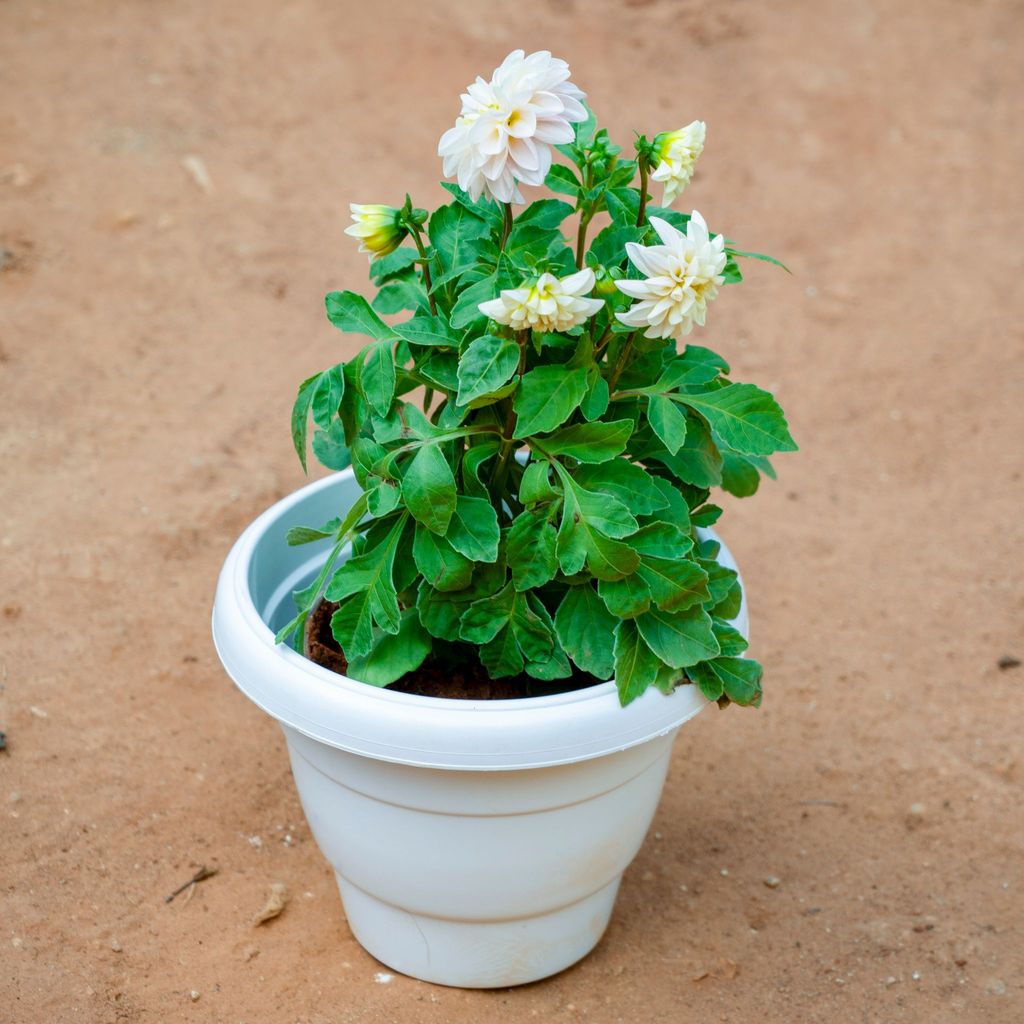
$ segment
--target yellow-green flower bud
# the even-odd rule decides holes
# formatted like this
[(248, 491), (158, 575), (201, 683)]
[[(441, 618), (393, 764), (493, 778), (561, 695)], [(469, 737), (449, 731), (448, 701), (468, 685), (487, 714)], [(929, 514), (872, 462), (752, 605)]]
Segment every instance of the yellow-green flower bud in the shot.
[(371, 204), (365, 205), (352, 203), (350, 207), (353, 224), (346, 229), (345, 233), (360, 240), (359, 251), (368, 254), (371, 260), (382, 257), (394, 251), (409, 232), (402, 220), (401, 211), (390, 206)]

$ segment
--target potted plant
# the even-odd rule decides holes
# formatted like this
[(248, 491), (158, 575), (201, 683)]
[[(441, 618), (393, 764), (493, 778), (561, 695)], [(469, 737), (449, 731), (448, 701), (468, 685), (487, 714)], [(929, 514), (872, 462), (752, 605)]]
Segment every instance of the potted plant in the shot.
[[(468, 86), (457, 123), (440, 140), (450, 202), (429, 213), (413, 206), (352, 206), (353, 225), (378, 290), (372, 303), (352, 291), (331, 292), (325, 301), (330, 322), (367, 340), (357, 355), (302, 382), (292, 416), (292, 440), (305, 467), (309, 419), (314, 455), (335, 473), (269, 508), (244, 532), (224, 564), (214, 610), (214, 638), (225, 667), (244, 693), (281, 722), (310, 828), (335, 871), (352, 931), (369, 952), (399, 972), (455, 986), (504, 986), (542, 978), (573, 963), (595, 946), (607, 923), (621, 875), (639, 848), (659, 798), (674, 735), (706, 703), (758, 705), (762, 668), (746, 655), (746, 609), (736, 565), (712, 529), (722, 510), (708, 499), (716, 486), (740, 497), (754, 493), (773, 453), (796, 449), (781, 409), (760, 387), (730, 380), (728, 362), (707, 347), (680, 341), (704, 323), (710, 301), (742, 277), (736, 259), (747, 256), (693, 213), (672, 210), (704, 145), (703, 123), (637, 140), (630, 160), (597, 127), (563, 60), (516, 50), (491, 75)], [(524, 201), (523, 186), (543, 186), (560, 196)]]

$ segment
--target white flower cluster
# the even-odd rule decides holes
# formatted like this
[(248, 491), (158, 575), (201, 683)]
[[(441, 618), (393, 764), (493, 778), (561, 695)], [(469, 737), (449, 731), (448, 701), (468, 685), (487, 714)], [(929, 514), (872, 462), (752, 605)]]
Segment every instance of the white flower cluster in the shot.
[(462, 96), (462, 112), (455, 125), (441, 137), (437, 153), (444, 158), (444, 175), (457, 178), (460, 187), (475, 201), (483, 194), (505, 203), (524, 202), (517, 184), (542, 185), (552, 163), (552, 146), (573, 142), (572, 123), (585, 121), (587, 112), (581, 101), (586, 95), (569, 81), (570, 70), (567, 63), (545, 50), (526, 55), (522, 49), (509, 54), (487, 82), (478, 77)]
[(630, 261), (645, 276), (644, 280), (620, 280), (615, 283), (621, 292), (640, 301), (615, 316), (623, 323), (636, 328), (645, 328), (644, 335), (649, 338), (681, 337), (690, 333), (694, 324), (704, 326), (708, 301), (714, 298), (724, 281), (723, 273), (727, 259), (722, 234), (711, 238), (705, 220), (696, 210), (692, 212), (685, 234), (660, 218), (652, 216), (650, 222), (663, 244), (651, 246), (627, 243), (626, 248)]
[(501, 290), (499, 298), (481, 303), (478, 308), (488, 318), (517, 330), (533, 329), (542, 332), (564, 332), (582, 323), (604, 306), (603, 300), (583, 297), (594, 288), (595, 274), (589, 267), (560, 279), (549, 273), (542, 274), (536, 282), (516, 289)]

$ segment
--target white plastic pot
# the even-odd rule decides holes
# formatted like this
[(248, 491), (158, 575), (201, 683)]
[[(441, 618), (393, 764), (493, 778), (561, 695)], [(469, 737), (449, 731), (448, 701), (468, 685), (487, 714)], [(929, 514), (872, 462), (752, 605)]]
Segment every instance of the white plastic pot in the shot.
[[(350, 470), (306, 486), (268, 509), (243, 533), (230, 552), (220, 576), (213, 614), (213, 638), (225, 669), (244, 694), (280, 722), (287, 741), (296, 785), (314, 837), (336, 874), (350, 928), (368, 952), (396, 971), (428, 981), (459, 987), (505, 987), (555, 974), (580, 959), (596, 945), (607, 926), (621, 877), (643, 841), (659, 800), (675, 734), (708, 703), (694, 686), (684, 685), (668, 697), (653, 689), (622, 709), (613, 682), (563, 694), (529, 699), (474, 701), (430, 698), (379, 689), (341, 676), (274, 642), (274, 632), (293, 615), (292, 591), (308, 583), (322, 564), (329, 542), (290, 549), (283, 540), (290, 526), (318, 524), (347, 511), (360, 492)], [(734, 624), (747, 633), (746, 604)], [(723, 545), (721, 563), (735, 567)]]

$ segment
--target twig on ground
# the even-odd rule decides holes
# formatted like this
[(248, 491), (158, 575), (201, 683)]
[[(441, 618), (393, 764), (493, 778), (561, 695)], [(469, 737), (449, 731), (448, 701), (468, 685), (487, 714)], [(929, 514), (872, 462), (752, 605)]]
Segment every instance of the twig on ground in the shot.
[(215, 868), (207, 868), (204, 864), (195, 873), (191, 878), (165, 897), (165, 903), (170, 903), (177, 896), (192, 886), (218, 874), (219, 869)]

